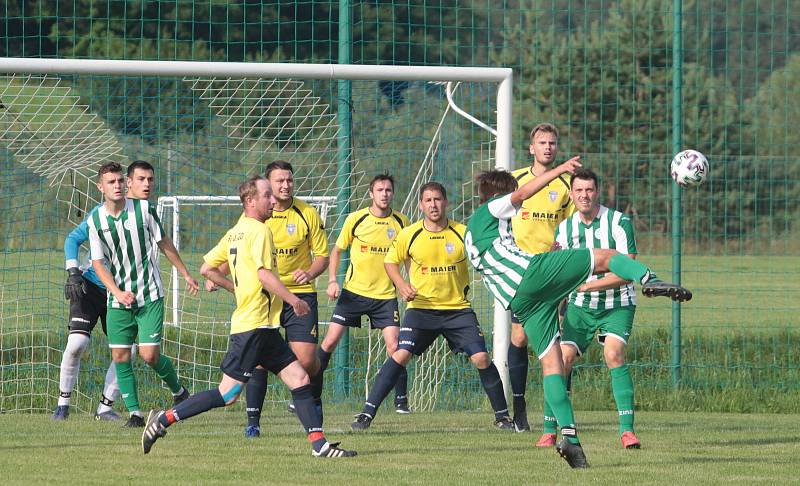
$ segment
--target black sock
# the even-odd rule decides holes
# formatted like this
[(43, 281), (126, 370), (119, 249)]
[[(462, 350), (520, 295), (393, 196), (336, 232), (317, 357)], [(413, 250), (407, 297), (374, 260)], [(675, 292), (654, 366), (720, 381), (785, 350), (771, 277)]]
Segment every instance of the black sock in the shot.
[(246, 386), (246, 409), (248, 426), (260, 426), (260, 422), (261, 412), (266, 394), (267, 386), (267, 377), (268, 373), (266, 369), (260, 368), (254, 368), (252, 375)]
[(407, 391), (408, 387), (408, 375), (407, 371), (404, 367), (398, 375), (397, 380), (395, 386), (395, 404), (398, 405), (398, 404), (407, 405), (408, 401)]
[(523, 347), (518, 347), (510, 343), (508, 351), (509, 381), (511, 386), (514, 403), (514, 411), (524, 410), (526, 406), (525, 395), (527, 380), (529, 362), (527, 346)]
[(319, 346), (316, 351), (317, 356), (320, 362), (320, 370), (325, 371), (328, 367), (332, 354), (333, 353), (325, 351)]
[(322, 432), (322, 421), (316, 407), (315, 401), (313, 397), (310, 385), (305, 385), (291, 390), (292, 400), (295, 406), (296, 414), (305, 429), (307, 434), (314, 432)]
[(405, 367), (401, 365), (389, 357), (381, 368), (370, 391), (366, 402), (364, 405), (362, 412), (368, 414), (374, 418), (378, 409), (383, 401), (395, 385), (401, 372), (405, 371)]
[(498, 371), (493, 362), (490, 366), (484, 369), (478, 369), (480, 380), (493, 408), (497, 420), (502, 418), (508, 416), (508, 409), (506, 399), (504, 393), (501, 379)]
[(178, 421), (184, 420), (212, 409), (225, 406), (225, 401), (217, 388), (201, 392), (191, 396), (184, 401), (167, 411), (160, 417), (159, 421), (166, 427)]

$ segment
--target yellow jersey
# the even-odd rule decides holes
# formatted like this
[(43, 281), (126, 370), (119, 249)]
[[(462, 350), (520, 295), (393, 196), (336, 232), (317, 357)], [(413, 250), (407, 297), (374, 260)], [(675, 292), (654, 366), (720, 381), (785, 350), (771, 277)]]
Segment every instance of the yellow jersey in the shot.
[(273, 210), (272, 217), (264, 223), (271, 229), (277, 252), (278, 270), (280, 279), (292, 293), (308, 293), (315, 292), (314, 281), (300, 285), (295, 282), (292, 275), (298, 269), (309, 269), (313, 259), (319, 256), (328, 257), (327, 238), (323, 223), (316, 209), (309, 204), (295, 197), (290, 207), (283, 211)]
[(393, 241), (403, 228), (407, 227), (410, 223), (407, 217), (400, 213), (392, 211), (388, 216), (382, 218), (373, 215), (368, 207), (352, 213), (347, 217), (335, 245), (342, 250), (350, 249), (350, 262), (345, 276), (344, 289), (362, 296), (377, 299), (390, 299), (396, 297), (396, 289), (386, 273), (383, 266), (384, 259), (391, 247)]
[(402, 266), (406, 261), (410, 261), (409, 278), (410, 282), (417, 290), (416, 298), (408, 304), (408, 308), (450, 310), (470, 308), (468, 297), (470, 278), (468, 271), (464, 241), (465, 225), (451, 220), (443, 231), (435, 232), (428, 231), (421, 220), (402, 230), (395, 239), (384, 261)]
[(282, 299), (264, 289), (258, 277), (258, 269), (263, 268), (278, 276), (277, 267), (276, 251), (269, 228), (257, 220), (249, 217), (242, 217), (234, 227), (230, 229), (214, 248), (203, 257), (206, 264), (216, 267), (227, 261), (235, 288), (236, 306), (231, 319), (231, 335), (259, 328), (280, 328), (280, 316), (283, 304)]
[[(575, 212), (575, 207), (569, 195), (570, 186), (566, 177), (562, 175), (550, 182), (547, 186), (527, 200), (523, 201), (520, 209), (516, 216), (512, 218), (512, 230), (516, 244), (523, 250), (532, 254), (537, 254), (549, 251), (554, 241), (554, 234), (559, 223)], [(530, 166), (512, 171), (520, 186), (535, 178)]]

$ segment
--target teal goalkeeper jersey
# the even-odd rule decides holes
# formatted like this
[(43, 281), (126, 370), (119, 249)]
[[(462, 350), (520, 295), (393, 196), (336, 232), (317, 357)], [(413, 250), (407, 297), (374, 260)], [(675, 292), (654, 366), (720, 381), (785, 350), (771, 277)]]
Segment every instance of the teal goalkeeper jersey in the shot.
[[(563, 249), (582, 248), (590, 248), (613, 249), (623, 254), (637, 254), (633, 225), (629, 217), (618, 211), (600, 205), (599, 213), (590, 224), (584, 224), (578, 211), (560, 223), (556, 230), (555, 239)], [(636, 295), (634, 285), (630, 283), (616, 288), (603, 291), (585, 292), (572, 292), (569, 297), (569, 303), (582, 308), (591, 309), (607, 310), (636, 305)], [(590, 276), (587, 282), (602, 278), (605, 274)]]
[(509, 308), (533, 255), (525, 252), (516, 245), (512, 231), (511, 219), (519, 211), (511, 204), (511, 194), (493, 198), (475, 210), (468, 223), (465, 238), (465, 244), (470, 262), (481, 275), (483, 282), (505, 309)]

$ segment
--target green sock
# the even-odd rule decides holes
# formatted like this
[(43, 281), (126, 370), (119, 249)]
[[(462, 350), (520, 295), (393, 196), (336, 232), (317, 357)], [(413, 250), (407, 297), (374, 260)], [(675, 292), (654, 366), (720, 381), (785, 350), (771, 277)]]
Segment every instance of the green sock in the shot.
[(115, 367), (118, 385), (120, 390), (121, 396), (126, 407), (129, 412), (139, 412), (139, 406), (136, 381), (133, 372), (133, 367), (129, 360), (124, 362), (116, 362)]
[(609, 261), (609, 268), (611, 272), (624, 279), (636, 282), (641, 282), (641, 280), (649, 271), (645, 265), (632, 259), (626, 255), (622, 254), (615, 254)]
[(634, 394), (633, 383), (627, 363), (621, 366), (610, 370), (613, 394), (615, 399), (619, 416), (619, 428), (620, 434), (626, 431), (633, 432), (634, 416)]
[(170, 360), (165, 355), (160, 355), (159, 360), (153, 368), (160, 378), (166, 383), (173, 394), (178, 393), (182, 387), (176, 372)]
[(557, 421), (552, 409), (548, 403), (548, 402), (545, 398), (543, 401), (543, 433), (550, 433), (554, 434), (557, 433)]
[[(543, 381), (545, 398), (552, 409), (558, 423), (561, 428), (569, 427), (574, 428), (575, 424), (573, 408), (567, 393), (564, 377), (559, 374), (544, 375)], [(579, 442), (577, 435), (573, 437), (568, 437), (569, 442), (577, 444)]]

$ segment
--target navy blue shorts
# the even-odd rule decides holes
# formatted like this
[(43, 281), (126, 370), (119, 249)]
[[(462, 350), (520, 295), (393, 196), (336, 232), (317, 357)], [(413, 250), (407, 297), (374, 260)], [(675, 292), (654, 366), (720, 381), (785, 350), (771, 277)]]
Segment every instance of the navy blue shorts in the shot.
[(284, 302), (280, 320), (281, 320), (281, 325), (285, 330), (286, 342), (304, 342), (316, 344), (318, 341), (318, 302), (316, 293), (297, 293), (295, 295), (308, 304), (311, 310), (306, 316), (297, 316), (294, 312), (292, 306)]
[(259, 328), (249, 331), (230, 335), (228, 350), (220, 366), (223, 373), (241, 382), (247, 382), (256, 366), (260, 366), (276, 374), (297, 359), (277, 328)]
[(399, 309), (397, 299), (376, 299), (360, 295), (343, 289), (338, 299), (331, 318), (331, 322), (350, 327), (361, 327), (361, 316), (366, 315), (370, 320), (370, 324), (373, 329), (380, 329), (393, 326), (399, 326)]
[[(447, 310), (407, 309), (405, 313), (399, 336), (399, 349), (404, 349), (418, 356), (428, 349), (438, 336), (444, 336), (451, 350), (455, 353), (464, 352), (468, 357), (480, 352), (487, 352), (485, 340), (473, 309)], [(425, 323), (424, 328), (419, 327), (419, 323)]]
[(102, 289), (87, 279), (82, 277), (84, 281), (86, 292), (80, 299), (76, 300), (70, 299), (70, 306), (68, 328), (70, 333), (78, 333), (90, 336), (99, 318), (100, 319), (103, 331), (107, 335), (106, 313), (107, 309), (107, 294), (105, 289)]

